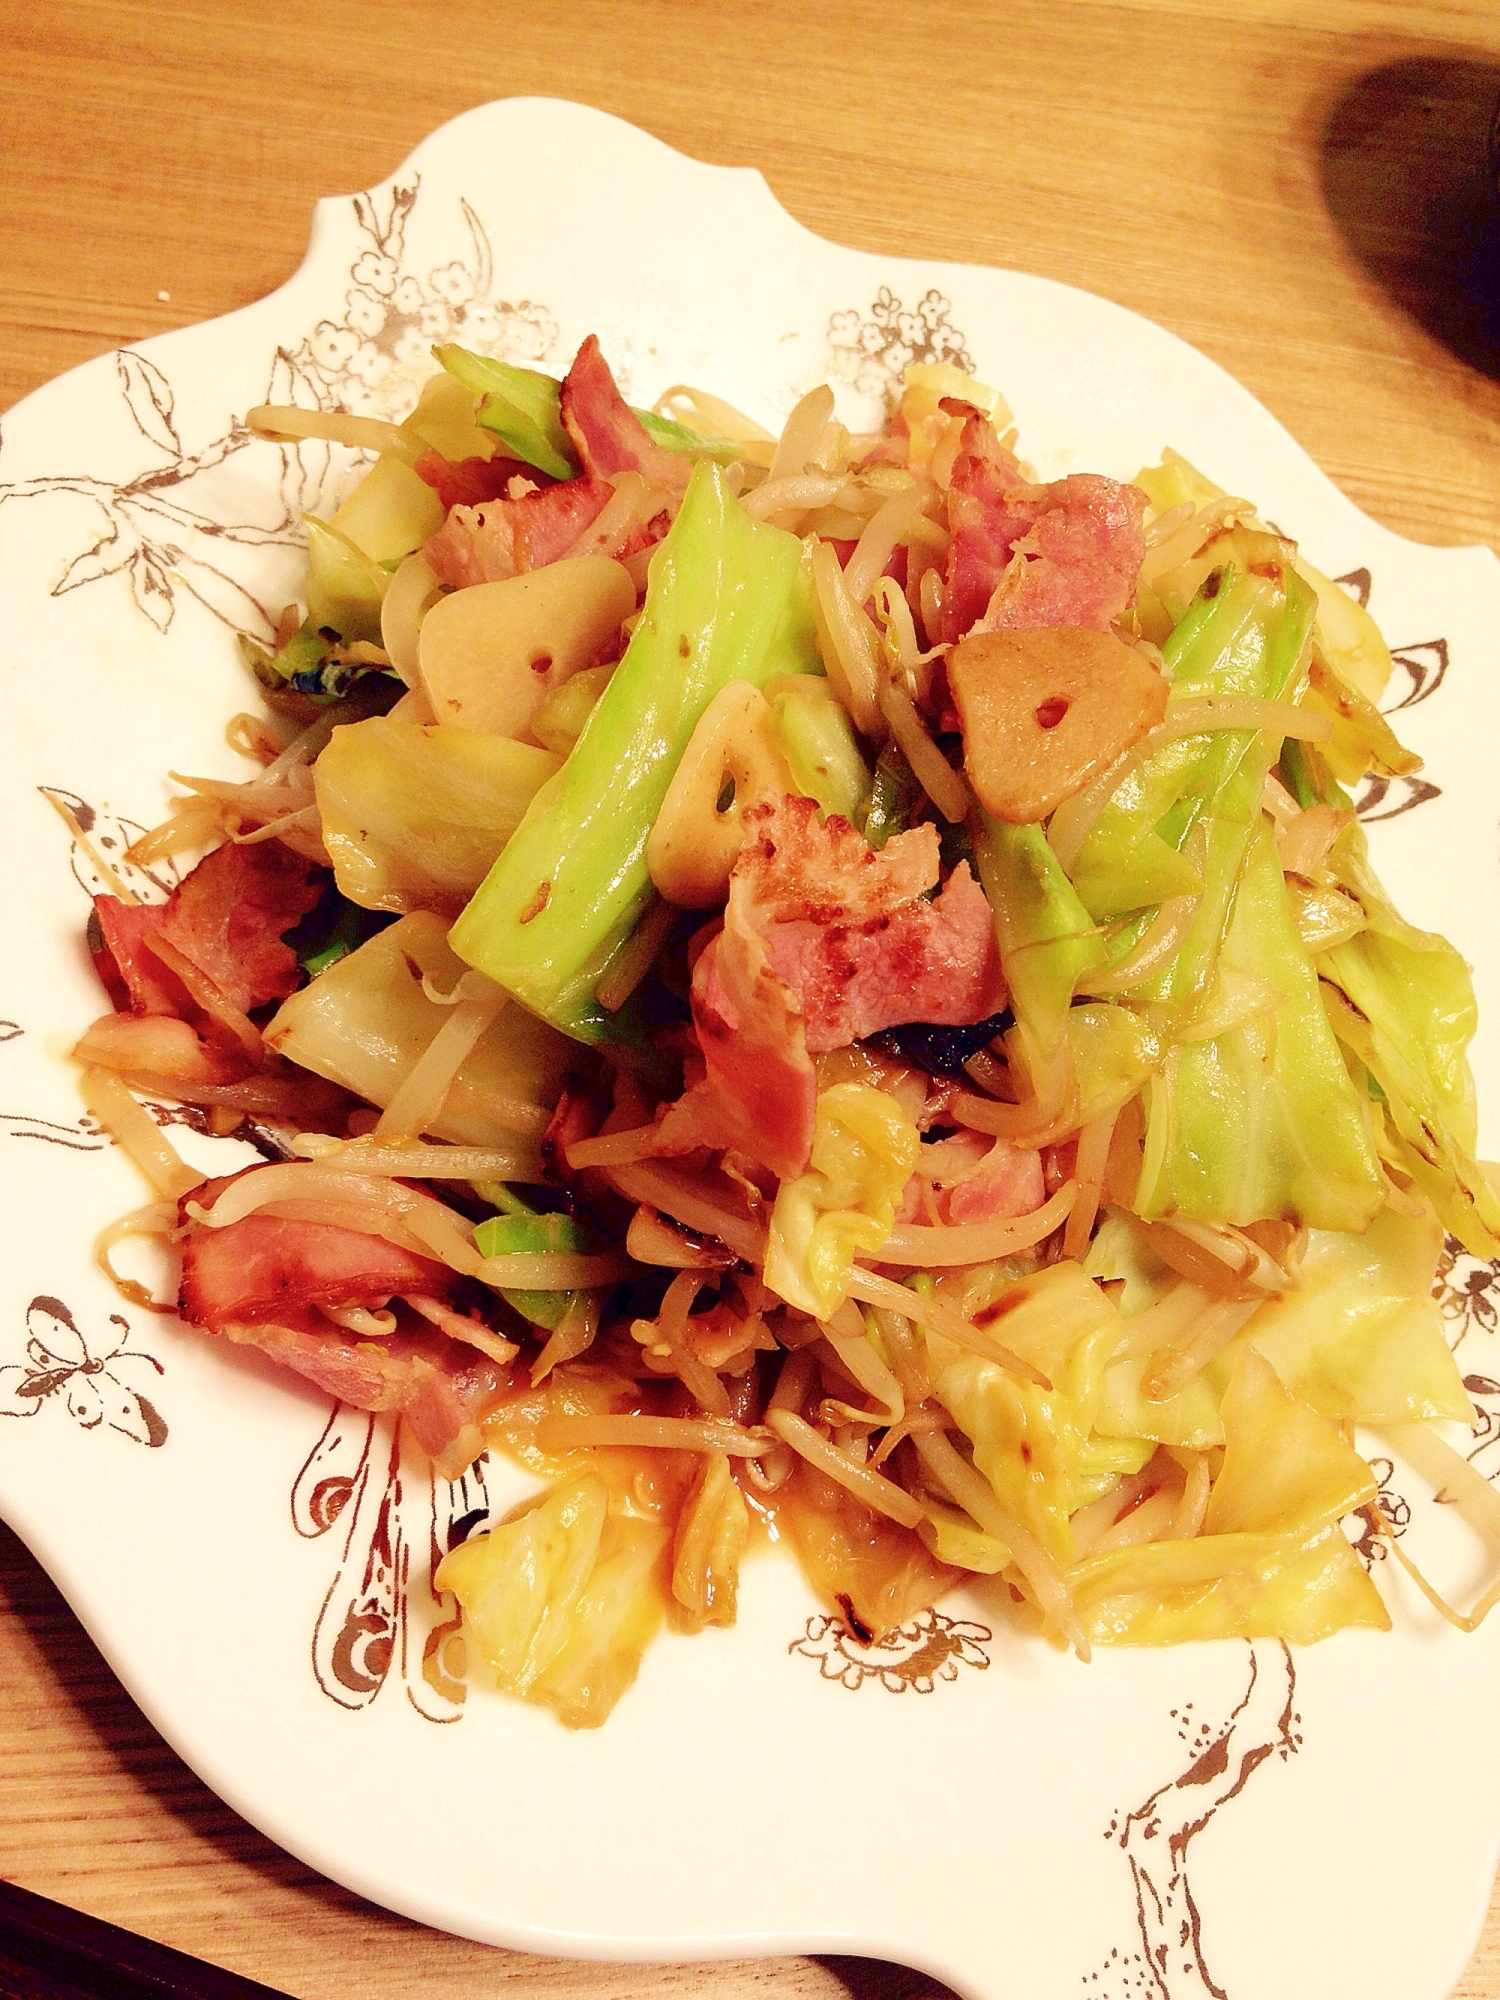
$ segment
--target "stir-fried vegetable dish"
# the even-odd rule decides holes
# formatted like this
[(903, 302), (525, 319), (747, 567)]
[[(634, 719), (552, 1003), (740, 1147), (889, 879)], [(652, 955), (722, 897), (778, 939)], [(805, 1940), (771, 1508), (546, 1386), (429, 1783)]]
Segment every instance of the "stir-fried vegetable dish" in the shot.
[[(1377, 1496), (1353, 1426), (1404, 1427), (1443, 1475), (1454, 1455), (1427, 1422), (1472, 1416), (1431, 1292), (1444, 1232), (1484, 1259), (1500, 1254), (1500, 1205), (1475, 1157), (1470, 976), (1454, 948), (1398, 915), (1373, 871), (1350, 793), (1361, 777), (1415, 768), (1377, 707), (1392, 662), (1370, 617), (1255, 512), (1171, 452), (1135, 478), (1033, 476), (1000, 395), (948, 365), (914, 366), (883, 430), (852, 435), (818, 387), (775, 435), (697, 389), (632, 411), (592, 338), (560, 381), (451, 347), (402, 424), (288, 408), (250, 413), (267, 439), (327, 438), (374, 455), (329, 520), (310, 520), (307, 584), (268, 648), (245, 644), (264, 712), (234, 718), (230, 740), (261, 767), (244, 783), (195, 778), (132, 859), (182, 858), (168, 901), (97, 896), (90, 945), (113, 1006), (78, 1045), (89, 1105), (152, 1178), (158, 1199), (105, 1234), (155, 1233), (181, 1248), (180, 1315), (211, 1338), (252, 1346), (351, 1406), (394, 1414), (444, 1478), (500, 1451), (538, 1475), (537, 1495), (448, 1552), (434, 1581), (461, 1603), (472, 1665), (575, 1726), (603, 1720), (659, 1629), (733, 1623), (742, 1558), (756, 1535), (790, 1543), (815, 1590), (866, 1643), (962, 1584), (1074, 1651), (1225, 1636), (1310, 1640), (1390, 1618), (1344, 1523)], [(253, 1137), (263, 1162), (211, 1181), (184, 1163), (140, 1099), (189, 1105), (209, 1132)]]

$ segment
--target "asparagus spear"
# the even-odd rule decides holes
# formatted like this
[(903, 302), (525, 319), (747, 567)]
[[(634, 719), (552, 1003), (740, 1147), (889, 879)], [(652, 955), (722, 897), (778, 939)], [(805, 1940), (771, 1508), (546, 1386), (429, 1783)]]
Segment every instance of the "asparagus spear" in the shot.
[(588, 1043), (611, 1039), (619, 1026), (593, 996), (605, 969), (634, 929), (652, 894), (644, 857), (645, 842), (696, 723), (715, 694), (732, 678), (760, 685), (776, 672), (816, 672), (817, 658), (798, 538), (750, 517), (733, 497), (715, 463), (697, 464), (676, 520), (653, 560), (645, 606), (629, 647), (563, 767), (538, 791), (524, 819), (450, 934), (453, 950), (562, 1031)]

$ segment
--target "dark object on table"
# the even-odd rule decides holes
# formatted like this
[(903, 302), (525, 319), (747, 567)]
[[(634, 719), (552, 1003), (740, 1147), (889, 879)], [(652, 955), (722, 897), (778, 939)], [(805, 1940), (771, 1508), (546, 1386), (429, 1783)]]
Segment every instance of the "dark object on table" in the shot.
[(1500, 163), (1500, 68), (1494, 61), (1455, 56), (1419, 55), (1400, 58), (1347, 81), (1328, 111), (1319, 145), (1322, 186), (1330, 217), (1364, 270), (1423, 328), (1462, 362), (1493, 379), (1500, 379), (1500, 212), (1495, 201)]
[(289, 2000), (285, 1994), (51, 1901), (8, 1883), (0, 1883), (0, 1994), (7, 2000)]

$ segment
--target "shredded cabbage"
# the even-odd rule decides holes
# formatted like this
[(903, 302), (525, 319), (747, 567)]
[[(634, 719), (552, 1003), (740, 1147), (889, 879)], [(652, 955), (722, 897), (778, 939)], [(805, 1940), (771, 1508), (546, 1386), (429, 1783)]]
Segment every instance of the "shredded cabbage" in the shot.
[(779, 1186), (771, 1220), (765, 1263), (767, 1284), (790, 1304), (818, 1319), (829, 1319), (847, 1297), (849, 1278), (856, 1256), (878, 1250), (890, 1233), (897, 1203), (917, 1162), (920, 1136), (896, 1100), (872, 1085), (846, 1081), (819, 1093), (809, 1171)]

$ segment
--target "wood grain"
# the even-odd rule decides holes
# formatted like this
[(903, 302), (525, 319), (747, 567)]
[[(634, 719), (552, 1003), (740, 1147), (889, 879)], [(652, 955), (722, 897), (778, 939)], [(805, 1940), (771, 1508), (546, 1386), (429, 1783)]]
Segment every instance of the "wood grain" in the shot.
[[(1500, 86), (1500, 13), (1485, 0), (1114, 0), (933, 0), (899, 11), (864, 0), (462, 0), (395, 6), (388, 0), (55, 0), (0, 16), (0, 409), (62, 370), (117, 345), (233, 309), (277, 287), (301, 262), (313, 201), (380, 181), (429, 130), (470, 105), (510, 93), (571, 96), (630, 119), (691, 156), (761, 169), (784, 206), (817, 233), (860, 247), (1016, 266), (1105, 294), (1184, 335), (1247, 384), (1369, 514), (1419, 541), (1500, 543), (1500, 228), (1489, 200), (1483, 138)], [(30, 1556), (0, 1532), (0, 1874), (308, 2000), (500, 1994), (778, 2000), (933, 2000), (942, 1990), (904, 1970), (849, 1960), (789, 1960), (679, 1968), (578, 1965), (498, 1952), (419, 1929), (332, 1886), (274, 1848), (204, 1790), (145, 1724)], [(1459, 2000), (1500, 1995), (1500, 1906), (1495, 1909)]]

